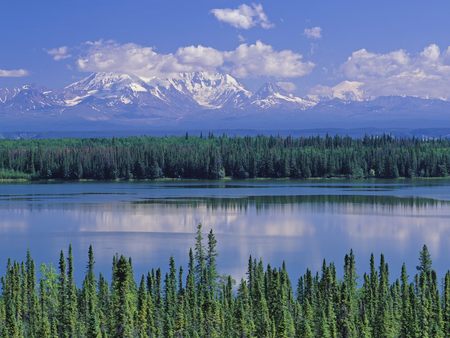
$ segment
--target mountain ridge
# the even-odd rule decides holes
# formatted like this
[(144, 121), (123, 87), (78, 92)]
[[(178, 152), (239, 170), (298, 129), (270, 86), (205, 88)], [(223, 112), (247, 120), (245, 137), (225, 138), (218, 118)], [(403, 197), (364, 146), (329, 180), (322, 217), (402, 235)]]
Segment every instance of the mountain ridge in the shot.
[(364, 127), (390, 128), (394, 124), (407, 128), (431, 127), (435, 128), (450, 127), (450, 102), (437, 99), (426, 99), (396, 96), (365, 99), (357, 83), (346, 83), (321, 96), (300, 97), (286, 91), (275, 83), (266, 83), (253, 93), (230, 74), (203, 72), (179, 73), (170, 78), (145, 81), (131, 74), (102, 72), (93, 73), (82, 79), (56, 90), (30, 85), (14, 88), (0, 88), (0, 130), (18, 130), (19, 126), (27, 129), (49, 127), (65, 128), (70, 124), (73, 128), (84, 129), (95, 123), (97, 128), (102, 125), (129, 128), (135, 126), (189, 128), (197, 127), (214, 128), (329, 128)]

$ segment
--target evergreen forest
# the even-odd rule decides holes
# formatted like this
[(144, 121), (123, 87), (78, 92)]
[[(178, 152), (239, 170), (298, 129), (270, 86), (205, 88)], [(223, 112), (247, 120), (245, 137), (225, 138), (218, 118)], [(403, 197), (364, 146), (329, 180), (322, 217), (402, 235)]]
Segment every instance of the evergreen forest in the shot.
[(249, 178), (316, 178), (339, 177), (357, 178), (440, 177), (448, 176), (450, 169), (450, 139), (395, 138), (387, 135), (381, 136), (368, 136), (358, 139), (340, 136), (304, 137), (299, 138), (267, 136), (243, 137), (215, 136), (211, 133), (207, 136), (191, 136), (187, 134), (183, 137), (134, 137), (120, 138), (5, 140), (0, 140), (0, 179), (56, 179), (69, 180), (90, 179), (94, 180), (179, 178), (218, 179), (229, 177), (242, 179)]
[(338, 278), (334, 264), (323, 261), (321, 271), (314, 273), (308, 269), (294, 284), (288, 276), (285, 264), (280, 267), (264, 266), (262, 261), (249, 257), (247, 275), (237, 283), (229, 276), (221, 275), (217, 267), (217, 241), (213, 231), (203, 235), (201, 224), (197, 229), (194, 249), (190, 250), (187, 269), (177, 265), (173, 258), (169, 258), (169, 266), (166, 273), (157, 268), (135, 280), (131, 258), (117, 255), (112, 258), (112, 280), (96, 274), (94, 252), (90, 246), (86, 268), (83, 283), (75, 283), (72, 250), (70, 246), (67, 253), (61, 252), (57, 270), (50, 265), (42, 265), (38, 274), (29, 251), (24, 262), (8, 261), (5, 274), (1, 279), (0, 314), (0, 337), (7, 337), (247, 337), (450, 337), (450, 270), (443, 276), (438, 276), (433, 269), (430, 254), (425, 245), (420, 252), (418, 265), (414, 275), (409, 275), (404, 264), (396, 280), (391, 276), (388, 264), (382, 254), (377, 264), (372, 254), (367, 274), (358, 276), (355, 267), (355, 257), (352, 251), (345, 255), (342, 279)]

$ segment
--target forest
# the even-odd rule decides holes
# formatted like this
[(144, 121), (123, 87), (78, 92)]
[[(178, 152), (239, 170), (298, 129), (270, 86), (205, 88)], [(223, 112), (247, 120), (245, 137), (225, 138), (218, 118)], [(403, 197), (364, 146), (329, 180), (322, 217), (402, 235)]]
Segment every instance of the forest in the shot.
[(61, 250), (58, 269), (46, 264), (41, 266), (38, 281), (35, 264), (29, 251), (24, 262), (8, 261), (5, 275), (1, 278), (0, 315), (0, 337), (254, 337), (450, 337), (450, 270), (443, 276), (438, 276), (433, 269), (430, 254), (425, 245), (420, 252), (417, 271), (410, 277), (403, 264), (399, 278), (392, 280), (387, 262), (381, 254), (377, 267), (373, 254), (370, 259), (369, 271), (358, 278), (355, 266), (355, 254), (351, 251), (345, 256), (342, 278), (338, 278), (335, 264), (323, 261), (321, 271), (314, 273), (309, 269), (293, 284), (289, 278), (285, 264), (280, 267), (264, 266), (260, 259), (249, 258), (246, 277), (236, 283), (231, 276), (220, 275), (217, 266), (217, 241), (213, 232), (204, 233), (200, 224), (196, 233), (194, 250), (190, 250), (186, 272), (170, 258), (166, 274), (160, 269), (153, 269), (136, 281), (131, 258), (117, 255), (113, 257), (111, 282), (101, 274), (96, 275), (93, 248), (89, 248), (84, 280), (79, 288), (74, 280), (73, 254), (70, 245), (66, 256)]
[(144, 137), (75, 139), (0, 140), (0, 179), (54, 179), (69, 180), (90, 179), (94, 180), (179, 178), (218, 179), (229, 177), (242, 179), (249, 178), (317, 178), (340, 177), (354, 178), (443, 177), (448, 176), (450, 169), (450, 139), (395, 138), (388, 135), (378, 136), (368, 136), (358, 139), (340, 136), (310, 137), (282, 137), (270, 136), (238, 137), (206, 135), (192, 136), (187, 134), (183, 137)]

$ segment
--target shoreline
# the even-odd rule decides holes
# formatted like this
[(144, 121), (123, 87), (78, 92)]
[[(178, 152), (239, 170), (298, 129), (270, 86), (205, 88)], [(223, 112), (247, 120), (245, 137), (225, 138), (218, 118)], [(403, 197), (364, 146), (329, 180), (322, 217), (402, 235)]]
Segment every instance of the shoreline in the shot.
[(357, 181), (361, 182), (380, 181), (394, 182), (397, 181), (421, 181), (442, 180), (446, 180), (450, 179), (450, 176), (422, 177), (415, 177), (411, 178), (407, 177), (389, 178), (374, 177), (356, 178), (341, 176), (335, 176), (331, 177), (321, 177), (299, 178), (284, 177), (274, 178), (267, 177), (247, 178), (243, 179), (241, 178), (225, 177), (221, 179), (186, 178), (168, 178), (146, 179), (115, 179), (109, 180), (87, 179), (54, 179), (12, 178), (0, 179), (0, 184), (23, 183), (40, 183), (44, 184), (49, 183), (119, 183), (123, 182), (130, 183), (155, 182), (192, 182), (196, 181), (201, 182), (225, 182), (236, 181), (241, 182), (264, 181), (300, 181), (304, 182), (311, 181), (321, 181), (325, 182), (340, 181)]

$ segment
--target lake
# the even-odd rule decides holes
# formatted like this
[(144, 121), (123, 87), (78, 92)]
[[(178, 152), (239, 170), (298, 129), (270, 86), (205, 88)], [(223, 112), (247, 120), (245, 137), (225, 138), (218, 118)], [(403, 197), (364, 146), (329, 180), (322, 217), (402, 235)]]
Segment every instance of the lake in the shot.
[(93, 244), (96, 260), (96, 270), (110, 276), (112, 255), (119, 253), (132, 257), (136, 276), (160, 265), (166, 271), (170, 255), (175, 257), (177, 264), (186, 264), (188, 249), (194, 245), (194, 232), (199, 221), (203, 224), (205, 232), (212, 228), (217, 235), (219, 255), (218, 262), (220, 271), (239, 279), (245, 275), (249, 254), (257, 258), (262, 257), (265, 263), (280, 265), (284, 259), (293, 280), (308, 267), (319, 271), (323, 259), (335, 262), (341, 275), (344, 255), (352, 248), (355, 252), (359, 275), (368, 270), (368, 261), (372, 252), (378, 257), (383, 251), (390, 266), (391, 277), (398, 277), (402, 262), (406, 262), (410, 276), (414, 273), (419, 251), (426, 243), (432, 255), (434, 267), (441, 276), (450, 268), (450, 180), (375, 180), (371, 181), (321, 180), (198, 181), (45, 183), (0, 184), (0, 273), (4, 273), (7, 258), (23, 259), (28, 247), (37, 263), (50, 262), (57, 266), (60, 248), (66, 250), (70, 242), (74, 251), (76, 277), (79, 282), (85, 270), (88, 246)]

